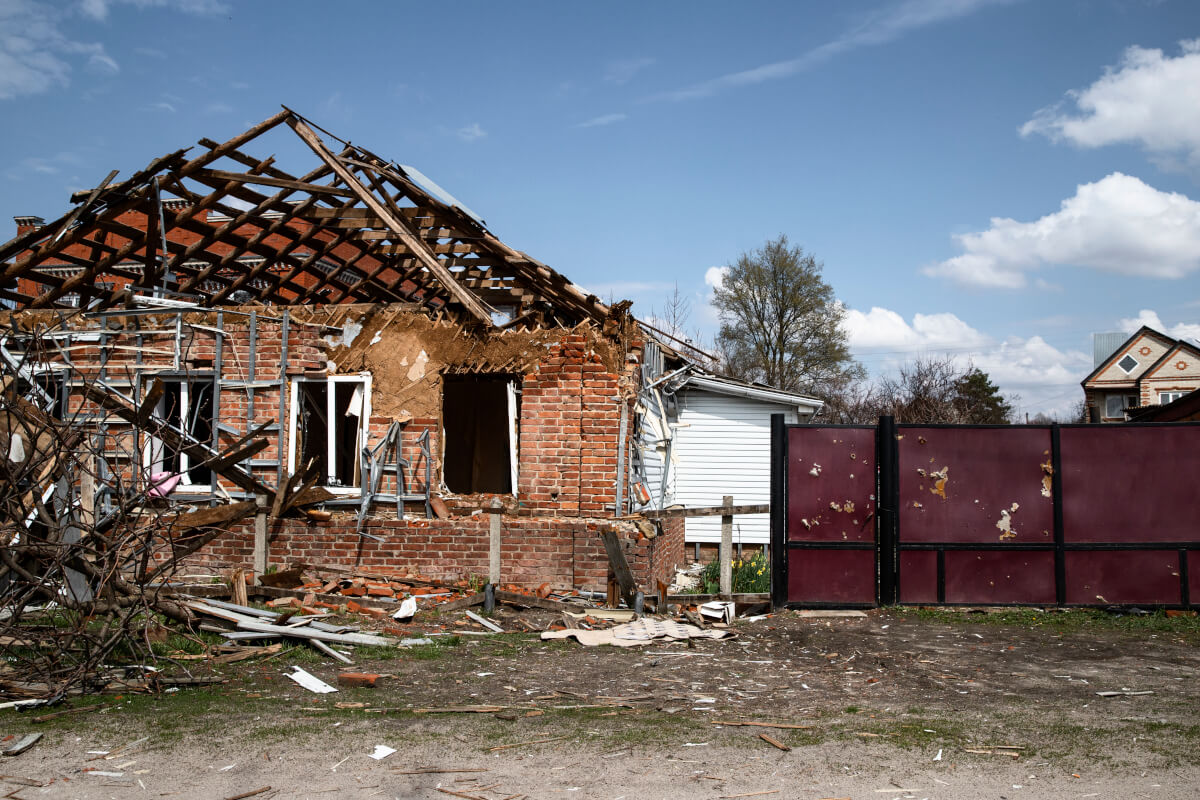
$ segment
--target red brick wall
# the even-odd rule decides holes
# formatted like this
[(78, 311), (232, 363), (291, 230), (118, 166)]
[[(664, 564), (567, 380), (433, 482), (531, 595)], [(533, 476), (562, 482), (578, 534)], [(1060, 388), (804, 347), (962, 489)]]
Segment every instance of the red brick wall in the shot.
[(598, 355), (589, 349), (586, 335), (569, 333), (539, 363), (538, 370), (524, 376), (521, 417), (519, 495), (524, 506), (533, 510), (574, 513), (580, 516), (611, 516), (615, 503), (620, 401), (618, 391), (618, 376), (607, 371)]
[[(347, 568), (369, 573), (402, 574), (409, 571), (437, 579), (456, 579), (471, 575), (488, 576), (489, 522), (485, 514), (471, 517), (442, 520), (368, 519), (364, 530), (382, 542), (357, 535), (353, 515), (341, 515), (326, 523), (313, 523), (292, 519), (277, 522), (270, 533), (268, 564), (284, 566), (298, 562)], [(615, 525), (611, 521), (548, 517), (504, 516), (501, 555), (502, 582), (535, 586), (547, 582), (558, 588), (572, 587), (603, 591), (607, 583), (608, 563), (600, 533), (601, 528)], [(656, 580), (670, 580), (683, 548), (682, 528), (665, 535), (636, 542), (637, 528), (625, 523), (617, 529), (635, 578), (648, 593), (656, 591)], [(239, 567), (252, 568), (253, 528), (248, 522), (222, 535), (190, 559), (183, 572), (198, 566), (223, 571)]]

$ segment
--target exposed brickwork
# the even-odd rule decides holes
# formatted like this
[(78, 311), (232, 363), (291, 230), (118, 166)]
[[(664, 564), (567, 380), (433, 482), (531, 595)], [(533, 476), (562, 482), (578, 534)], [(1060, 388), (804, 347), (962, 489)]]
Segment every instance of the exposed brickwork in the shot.
[(611, 515), (615, 507), (620, 400), (618, 390), (619, 376), (607, 371), (597, 354), (588, 350), (587, 337), (580, 334), (569, 334), (541, 360), (538, 370), (524, 377), (521, 418), (519, 495), (524, 505), (533, 510), (593, 516)]
[[(389, 574), (418, 573), (438, 579), (456, 579), (471, 575), (488, 575), (489, 522), (485, 514), (460, 519), (422, 520), (369, 519), (364, 530), (381, 541), (357, 536), (354, 517), (346, 514), (320, 524), (291, 519), (276, 522), (270, 533), (269, 564), (284, 565), (301, 562)], [(605, 520), (552, 517), (502, 516), (502, 581), (533, 586), (548, 582), (554, 586), (603, 590), (607, 583), (608, 563), (600, 533), (602, 528), (616, 526), (635, 577), (647, 590), (654, 590), (657, 580), (669, 580), (683, 547), (682, 528), (639, 543), (635, 526)], [(253, 525), (246, 523), (218, 538), (190, 559), (187, 566), (222, 570), (252, 567)]]
[[(522, 375), (517, 493), (504, 504), (519, 515), (505, 516), (504, 562), (506, 582), (604, 588), (609, 570), (599, 534), (601, 526), (615, 524), (620, 412), (633, 396), (625, 382), (636, 366), (636, 356), (623, 363), (629, 374), (619, 374), (624, 358), (606, 360), (597, 348), (613, 346), (594, 330), (584, 327), (563, 331)], [(174, 314), (141, 316), (122, 330), (109, 329), (107, 342), (81, 341), (72, 352), (77, 381), (103, 377), (139, 398), (155, 373), (210, 381), (220, 367), (219, 401), (214, 418), (243, 432), (256, 425), (278, 423), (264, 434), (270, 445), (252, 458), (287, 460), (293, 385), (299, 380), (324, 377), (331, 364), (322, 326), (290, 323), (284, 358), (282, 309), (261, 308), (252, 321), (245, 309), (184, 314), (176, 357)], [(393, 507), (379, 508), (365, 530), (384, 539), (382, 543), (357, 536), (353, 515), (338, 515), (329, 523), (278, 522), (271, 555), (275, 563), (304, 562), (395, 572), (408, 569), (439, 577), (486, 574), (488, 567), (488, 524), (485, 516), (464, 519), (396, 521)], [(636, 542), (637, 528), (624, 526), (628, 556), (643, 586), (653, 592), (656, 579), (670, 580), (675, 564), (684, 562), (682, 526), (670, 526), (665, 535)], [(433, 490), (441, 485), (440, 462), (443, 421), (439, 416), (405, 417), (401, 443), (410, 493), (424, 491), (426, 462), (417, 444), (422, 433), (428, 433)], [(193, 561), (217, 568), (251, 565), (251, 528), (244, 524), (204, 549)], [(130, 426), (115, 420), (110, 424), (112, 467), (128, 479), (144, 461), (145, 436), (137, 443)], [(367, 446), (378, 444), (394, 418), (374, 412), (368, 418)], [(276, 485), (277, 466), (254, 466), (251, 471), (267, 485)], [(384, 405), (379, 377), (372, 385), (373, 408)], [(283, 417), (279, 389), (261, 382), (275, 381), (286, 376)], [(72, 388), (72, 407), (96, 411)], [(229, 446), (238, 437), (222, 431), (220, 445)], [(222, 480), (222, 489), (236, 493), (234, 485)], [(252, 326), (255, 342), (253, 357), (250, 346)]]

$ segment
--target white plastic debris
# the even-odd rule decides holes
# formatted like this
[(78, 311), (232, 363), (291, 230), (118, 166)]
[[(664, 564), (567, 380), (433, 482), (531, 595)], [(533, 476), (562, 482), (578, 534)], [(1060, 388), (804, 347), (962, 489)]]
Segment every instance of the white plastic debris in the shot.
[(726, 623), (732, 623), (735, 611), (735, 604), (730, 601), (712, 601), (707, 603), (701, 604), (698, 608), (702, 617)]
[(393, 619), (401, 621), (413, 618), (418, 610), (416, 598), (410, 596), (402, 601), (399, 608), (392, 616)]
[(328, 693), (337, 692), (336, 688), (328, 684), (297, 666), (292, 665), (293, 673), (285, 673), (286, 677), (291, 679), (304, 688), (315, 693)]

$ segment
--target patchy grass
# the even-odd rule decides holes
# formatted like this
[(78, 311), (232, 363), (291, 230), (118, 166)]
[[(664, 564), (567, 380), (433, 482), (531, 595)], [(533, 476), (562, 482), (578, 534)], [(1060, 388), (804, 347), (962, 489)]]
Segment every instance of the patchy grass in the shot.
[(1157, 633), (1176, 634), (1195, 642), (1200, 642), (1200, 616), (1187, 615), (1169, 616), (1162, 610), (1139, 614), (1126, 611), (1115, 612), (1098, 609), (1060, 609), (1016, 608), (984, 613), (976, 613), (924, 607), (895, 607), (887, 613), (901, 619), (908, 618), (922, 621), (956, 625), (971, 624), (994, 626), (1017, 626), (1032, 629), (1046, 629), (1063, 632), (1118, 631), (1133, 633)]

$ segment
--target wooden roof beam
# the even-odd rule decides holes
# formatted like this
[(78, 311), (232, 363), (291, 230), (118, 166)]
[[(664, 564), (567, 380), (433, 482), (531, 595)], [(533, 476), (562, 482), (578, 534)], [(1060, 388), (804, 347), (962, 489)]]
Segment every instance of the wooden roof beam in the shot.
[(397, 217), (356, 179), (346, 166), (337, 159), (304, 121), (297, 116), (290, 116), (288, 123), (314, 152), (334, 170), (348, 187), (357, 194), (362, 202), (377, 213), (398, 237), (412, 248), (416, 257), (440, 280), (448, 291), (484, 326), (492, 327), (491, 311), (469, 290), (459, 284), (433, 255), (424, 250), (424, 244), (412, 234), (401, 220)]
[(317, 195), (331, 195), (343, 197), (353, 197), (352, 193), (347, 190), (331, 186), (309, 183), (292, 179), (277, 178), (264, 175), (254, 175), (211, 169), (204, 169), (193, 173), (192, 178), (198, 178), (203, 177), (218, 180), (230, 181), (285, 188)]

